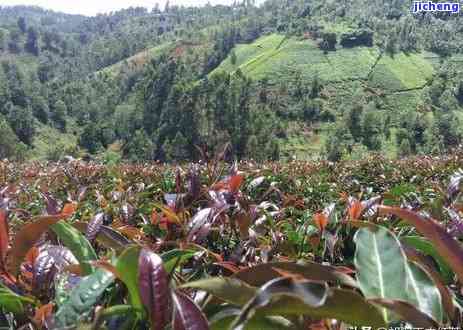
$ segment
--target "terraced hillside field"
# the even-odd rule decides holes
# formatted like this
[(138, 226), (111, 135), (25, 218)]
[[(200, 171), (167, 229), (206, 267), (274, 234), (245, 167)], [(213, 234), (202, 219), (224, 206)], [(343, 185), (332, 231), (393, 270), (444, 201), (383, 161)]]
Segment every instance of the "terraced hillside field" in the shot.
[[(344, 102), (352, 97), (358, 88), (364, 89), (373, 98), (379, 98), (384, 110), (389, 112), (402, 113), (408, 111), (415, 111), (420, 104), (422, 89), (431, 82), (434, 75), (441, 62), (437, 55), (429, 52), (405, 54), (399, 53), (392, 56), (383, 53), (376, 47), (339, 48), (326, 54), (319, 48), (315, 40), (290, 38), (277, 34), (271, 34), (262, 37), (250, 44), (240, 44), (233, 50), (236, 55), (233, 63), (231, 55), (215, 70), (211, 74), (221, 71), (234, 72), (239, 69), (246, 75), (255, 80), (266, 78), (271, 82), (281, 84), (290, 82), (298, 76), (302, 77), (304, 81), (309, 82), (317, 75), (323, 82), (324, 88), (324, 101), (325, 105), (340, 116), (344, 107)], [(310, 128), (298, 128), (283, 144), (284, 153), (295, 155), (299, 158), (306, 158), (310, 155), (318, 154), (328, 133), (329, 125), (323, 125), (317, 129), (318, 133), (310, 132)], [(300, 134), (303, 130), (307, 134)]]
[(335, 51), (325, 54), (318, 47), (314, 40), (302, 40), (294, 38), (287, 38), (282, 35), (272, 34), (257, 39), (254, 43), (238, 45), (235, 49), (236, 59), (234, 65), (230, 56), (213, 73), (223, 70), (229, 72), (233, 72), (239, 69), (245, 74), (257, 80), (266, 77), (273, 81), (290, 80), (297, 71), (305, 78), (311, 80), (316, 73), (324, 82), (333, 83), (352, 80), (363, 80), (375, 87), (390, 91), (395, 91), (422, 87), (433, 76), (436, 63), (428, 54), (407, 54), (399, 53), (393, 57), (386, 55), (381, 55), (379, 49), (374, 47), (341, 48)]
[(274, 81), (291, 79), (296, 72), (300, 72), (304, 78), (311, 79), (316, 73), (325, 81), (339, 81), (351, 79), (366, 79), (370, 69), (375, 64), (380, 52), (375, 48), (362, 47), (342, 50), (325, 54), (321, 51), (313, 40), (300, 40), (293, 38), (288, 39), (281, 35), (272, 34), (258, 39), (253, 43), (246, 45), (238, 45), (235, 50), (237, 60), (233, 65), (230, 57), (223, 62), (212, 74), (221, 70), (232, 72), (238, 69), (256, 79), (267, 77)]

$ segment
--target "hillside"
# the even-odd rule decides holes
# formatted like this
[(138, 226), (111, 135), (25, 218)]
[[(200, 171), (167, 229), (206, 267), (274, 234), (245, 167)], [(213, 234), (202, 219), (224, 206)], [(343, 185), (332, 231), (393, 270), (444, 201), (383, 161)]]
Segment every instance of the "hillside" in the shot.
[[(276, 85), (293, 83), (297, 79), (302, 79), (307, 85), (316, 77), (324, 83), (324, 102), (335, 111), (340, 112), (343, 90), (351, 93), (359, 83), (363, 90), (381, 99), (385, 110), (399, 114), (411, 110), (416, 110), (424, 88), (431, 83), (440, 66), (439, 56), (430, 52), (414, 53), (399, 53), (392, 56), (383, 52), (377, 47), (338, 48), (327, 53), (320, 49), (313, 39), (290, 38), (277, 34), (271, 34), (260, 38), (252, 43), (237, 45), (232, 52), (211, 75), (224, 71), (232, 74), (238, 70), (254, 80), (268, 79), (271, 84)], [(294, 154), (301, 159), (314, 157), (320, 152), (328, 133), (323, 130), (316, 134), (293, 134), (289, 140), (283, 142), (284, 148), (288, 154)], [(301, 127), (297, 126), (293, 130)]]
[[(332, 11), (334, 3), (315, 0), (292, 2), (286, 6), (277, 1), (270, 0), (258, 7), (248, 3), (231, 6), (206, 6), (202, 8), (185, 8), (173, 6), (166, 11), (133, 8), (91, 18), (57, 13), (34, 7), (0, 7), (0, 17), (9, 17), (0, 23), (0, 118), (4, 129), (0, 136), (12, 135), (13, 148), (6, 148), (3, 157), (50, 159), (68, 153), (78, 156), (86, 154), (105, 158), (109, 154), (119, 159), (134, 161), (153, 159), (164, 161), (182, 161), (196, 158), (198, 147), (207, 154), (226, 145), (229, 158), (278, 159), (356, 159), (376, 151), (393, 158), (416, 153), (442, 152), (462, 142), (463, 75), (461, 65), (463, 38), (447, 32), (459, 28), (460, 16), (426, 15), (422, 18), (410, 14), (407, 7), (393, 0), (386, 5), (358, 0), (340, 5), (336, 11)], [(57, 146), (48, 142), (55, 139)]]

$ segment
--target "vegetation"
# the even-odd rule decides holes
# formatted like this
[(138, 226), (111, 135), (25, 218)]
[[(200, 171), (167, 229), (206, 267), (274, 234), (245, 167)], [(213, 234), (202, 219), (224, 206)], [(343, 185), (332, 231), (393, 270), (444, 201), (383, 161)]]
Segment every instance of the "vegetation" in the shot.
[(106, 166), (75, 160), (64, 163), (18, 165), (10, 162), (0, 162), (0, 326), (11, 328), (160, 329), (167, 327), (186, 329), (288, 329), (337, 328), (342, 325), (382, 327), (403, 322), (418, 327), (461, 326), (461, 300), (459, 286), (462, 278), (461, 213), (462, 151), (456, 150), (451, 157), (414, 157), (396, 161), (375, 157), (355, 162), (327, 163), (292, 162), (287, 164), (242, 162), (232, 165), (220, 162), (220, 154), (210, 161), (183, 167), (147, 164), (141, 165)]
[[(184, 8), (175, 6), (149, 11), (143, 8), (133, 8), (95, 17), (62, 14), (33, 7), (0, 7), (0, 114), (22, 144), (8, 153), (18, 158), (23, 150), (26, 158), (47, 158), (54, 151), (36, 147), (48, 138), (40, 133), (56, 130), (58, 139), (75, 142), (71, 149), (78, 155), (84, 153), (102, 155), (114, 144), (122, 145), (118, 156), (128, 160), (186, 161), (198, 159), (197, 147), (213, 150), (227, 141), (231, 146), (230, 157), (240, 159), (310, 158), (351, 159), (358, 157), (351, 150), (380, 151), (390, 157), (398, 157), (410, 146), (411, 153), (441, 152), (461, 143), (461, 129), (457, 119), (461, 117), (462, 74), (459, 66), (463, 42), (458, 31), (461, 16), (448, 14), (413, 15), (402, 1), (353, 1), (337, 4), (320, 1), (269, 1), (258, 7), (251, 1), (238, 2), (233, 6), (206, 6), (202, 8)], [(337, 144), (335, 130), (342, 130), (352, 107), (363, 109), (360, 131), (348, 133), (354, 137)], [(433, 141), (416, 140), (410, 135), (405, 143), (402, 137), (406, 118), (415, 118), (420, 117), (428, 136), (436, 135)], [(380, 118), (387, 126), (371, 128), (371, 120)], [(256, 145), (262, 146), (258, 155), (250, 153)], [(444, 121), (450, 118), (455, 127), (446, 127)], [(185, 129), (193, 117), (194, 128)], [(352, 95), (361, 95), (359, 105)], [(375, 137), (363, 136), (371, 131)], [(177, 122), (177, 113), (184, 117)]]
[(228, 6), (178, 7), (132, 8), (94, 17), (62, 14), (32, 6), (0, 7), (0, 329), (154, 329), (198, 330), (213, 329), (316, 329), (374, 328), (457, 329), (463, 327), (463, 193), (463, 128), (462, 15), (435, 13), (412, 14), (404, 1), (267, 0), (259, 6), (248, 0)]

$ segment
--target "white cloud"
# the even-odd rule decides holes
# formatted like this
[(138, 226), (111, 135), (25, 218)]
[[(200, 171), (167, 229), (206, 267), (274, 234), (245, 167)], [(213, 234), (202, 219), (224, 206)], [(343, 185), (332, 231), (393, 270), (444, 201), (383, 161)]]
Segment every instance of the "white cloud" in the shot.
[[(149, 9), (153, 8), (156, 3), (159, 3), (161, 9), (163, 8), (166, 0), (0, 0), (0, 6), (25, 5), (32, 5), (67, 13), (89, 15), (94, 15), (98, 13), (104, 13), (124, 8), (140, 6), (149, 8)], [(175, 4), (189, 6), (201, 6), (207, 4), (208, 0), (170, 0), (171, 5)], [(234, 0), (209, 0), (210, 4), (232, 4)]]

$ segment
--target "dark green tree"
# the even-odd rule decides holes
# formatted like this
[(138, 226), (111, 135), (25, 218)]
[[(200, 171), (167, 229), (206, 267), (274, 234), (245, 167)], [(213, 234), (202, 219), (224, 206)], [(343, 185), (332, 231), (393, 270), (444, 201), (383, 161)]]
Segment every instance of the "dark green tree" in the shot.
[(32, 143), (35, 131), (34, 118), (32, 112), (30, 108), (26, 108), (19, 106), (11, 106), (9, 110), (8, 117), (8, 121), (20, 141), (30, 146)]
[(383, 140), (382, 133), (383, 118), (380, 112), (376, 111), (370, 107), (365, 113), (363, 117), (362, 124), (362, 128), (363, 144), (370, 150), (374, 150), (376, 151), (381, 149), (382, 141)]
[(21, 142), (20, 142), (12, 129), (4, 118), (0, 115), (0, 159), (8, 158), (8, 159), (21, 161), (25, 158), (26, 154), (27, 147)]
[(66, 119), (67, 109), (66, 104), (61, 100), (56, 101), (56, 102), (51, 110), (51, 115), (52, 119), (56, 125), (56, 126), (59, 130), (64, 131), (66, 130)]
[(23, 34), (26, 33), (27, 29), (26, 21), (24, 17), (19, 17), (18, 21), (17, 22), (18, 27)]
[(25, 46), (25, 50), (30, 53), (36, 56), (40, 55), (39, 54), (38, 35), (37, 31), (32, 27), (29, 27), (27, 34), (27, 40)]
[(84, 129), (79, 139), (79, 145), (84, 148), (88, 150), (88, 152), (92, 153), (96, 153), (97, 151), (101, 151), (102, 147), (103, 147), (100, 140), (100, 133), (98, 125), (95, 123), (89, 123)]
[(135, 132), (133, 136), (123, 147), (123, 153), (124, 157), (132, 161), (140, 161), (153, 159), (154, 146), (152, 142), (147, 135), (143, 129), (140, 129)]

